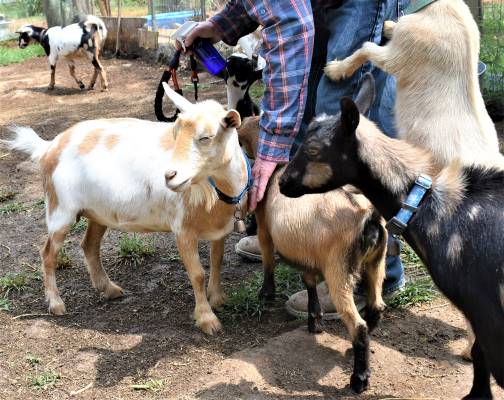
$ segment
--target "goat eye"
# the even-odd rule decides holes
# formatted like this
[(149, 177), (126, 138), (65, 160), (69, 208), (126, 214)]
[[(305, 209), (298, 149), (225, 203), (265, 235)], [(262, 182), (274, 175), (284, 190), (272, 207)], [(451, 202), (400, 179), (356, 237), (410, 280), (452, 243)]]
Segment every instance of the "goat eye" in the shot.
[(318, 149), (314, 148), (308, 148), (306, 152), (307, 152), (307, 155), (311, 157), (315, 157), (318, 156), (319, 152)]
[(213, 138), (209, 136), (204, 136), (206, 137), (202, 137), (197, 140), (201, 143), (206, 143), (208, 142)]

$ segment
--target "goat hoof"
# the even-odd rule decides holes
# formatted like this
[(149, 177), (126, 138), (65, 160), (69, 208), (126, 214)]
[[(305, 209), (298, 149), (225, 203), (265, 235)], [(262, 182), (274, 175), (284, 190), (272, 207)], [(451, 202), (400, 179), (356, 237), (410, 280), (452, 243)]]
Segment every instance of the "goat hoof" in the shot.
[(332, 80), (333, 80), (337, 81), (345, 78), (346, 76), (346, 69), (345, 64), (343, 61), (335, 60), (330, 62), (329, 62), (324, 69), (324, 73)]
[(311, 320), (310, 316), (308, 322), (308, 331), (313, 334), (318, 334), (323, 332), (323, 331), (320, 319), (319, 318)]
[(353, 373), (351, 377), (350, 384), (351, 389), (358, 394), (361, 393), (369, 388), (369, 373), (358, 374), (354, 373)]
[(47, 90), (50, 91), (54, 89), (54, 85), (50, 86), (52, 85), (48, 86)]
[(222, 329), (222, 325), (216, 316), (211, 312), (201, 315), (199, 319), (197, 319), (196, 324), (203, 332), (209, 335), (212, 335)]
[(263, 285), (258, 293), (258, 298), (264, 300), (268, 302), (273, 302), (275, 299), (275, 289), (267, 288), (264, 286)]
[(49, 301), (49, 312), (54, 315), (59, 315), (57, 316), (64, 315), (66, 312), (66, 308), (62, 300), (60, 299), (54, 299)]
[(118, 298), (123, 296), (124, 292), (122, 288), (114, 283), (110, 282), (103, 292), (106, 299), (110, 299), (109, 300)]
[(107, 87), (103, 88), (100, 90), (103, 92), (108, 92), (109, 91)]
[(85, 88), (85, 87), (84, 83), (80, 82), (79, 81), (79, 86), (80, 90), (84, 90)]

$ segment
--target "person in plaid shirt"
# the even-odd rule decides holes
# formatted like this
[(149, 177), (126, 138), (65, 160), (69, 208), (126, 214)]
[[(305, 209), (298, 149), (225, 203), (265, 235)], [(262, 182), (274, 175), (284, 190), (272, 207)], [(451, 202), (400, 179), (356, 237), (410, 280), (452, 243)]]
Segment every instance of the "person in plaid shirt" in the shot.
[[(230, 45), (235, 45), (239, 38), (262, 26), (263, 48), (261, 54), (267, 62), (263, 72), (265, 90), (261, 105), (260, 133), (257, 157), (253, 167), (254, 185), (250, 193), (249, 207), (253, 212), (257, 203), (262, 200), (267, 183), (277, 164), (286, 163), (302, 141), (308, 124), (314, 115), (324, 113), (335, 116), (339, 111), (339, 99), (344, 96), (355, 96), (360, 85), (360, 81), (365, 72), (373, 72), (378, 96), (368, 116), (389, 136), (395, 136), (393, 109), (395, 98), (395, 79), (368, 63), (348, 79), (338, 82), (332, 82), (322, 74), (326, 62), (347, 57), (363, 45), (365, 41), (381, 42), (384, 20), (396, 20), (410, 0), (278, 0), (230, 0), (224, 9), (206, 21), (200, 23), (185, 40), (185, 45), (190, 46), (196, 37), (209, 38), (215, 43), (221, 40)], [(404, 270), (397, 252), (399, 247), (397, 239), (392, 238), (388, 249), (394, 249), (387, 258), (387, 273), (383, 296), (387, 297), (404, 287)], [(292, 315), (307, 317), (307, 291), (302, 291), (291, 296), (285, 305)], [(334, 318), (338, 317), (328, 293), (327, 286), (324, 281), (317, 288), (325, 317)], [(257, 239), (253, 237), (245, 237), (237, 244), (238, 254), (260, 257)], [(359, 287), (356, 294), (356, 305), (361, 309), (365, 304), (364, 289)]]

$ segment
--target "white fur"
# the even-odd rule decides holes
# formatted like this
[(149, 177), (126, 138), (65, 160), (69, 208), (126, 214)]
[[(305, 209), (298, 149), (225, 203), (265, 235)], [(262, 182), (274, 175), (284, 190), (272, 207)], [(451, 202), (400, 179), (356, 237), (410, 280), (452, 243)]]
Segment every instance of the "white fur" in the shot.
[(46, 141), (40, 138), (33, 129), (26, 127), (14, 126), (9, 129), (16, 134), (14, 141), (8, 141), (2, 140), (1, 142), (11, 148), (15, 148), (19, 150), (27, 153), (31, 155), (31, 160), (38, 162), (42, 156), (47, 150), (51, 143), (50, 141)]
[(364, 62), (369, 61), (397, 78), (397, 93), (395, 113), (399, 137), (431, 151), (439, 164), (446, 165), (456, 158), (464, 165), (478, 164), (488, 166), (504, 167), (504, 159), (499, 152), (496, 130), (485, 108), (480, 90), (477, 73), (479, 46), (479, 31), (467, 5), (461, 0), (438, 0), (416, 13), (401, 17), (396, 24), (387, 24), (387, 32), (392, 35), (391, 41), (383, 47), (370, 42), (365, 43), (362, 48), (343, 60), (330, 62), (325, 71), (331, 79), (339, 79), (349, 76)]

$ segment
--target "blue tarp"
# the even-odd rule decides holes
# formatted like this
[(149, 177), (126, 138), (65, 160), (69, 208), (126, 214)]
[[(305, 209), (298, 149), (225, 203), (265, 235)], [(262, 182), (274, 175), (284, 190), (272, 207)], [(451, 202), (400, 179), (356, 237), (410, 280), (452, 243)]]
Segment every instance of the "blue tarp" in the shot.
[[(191, 10), (181, 11), (165, 13), (155, 14), (156, 21), (158, 28), (170, 29), (174, 29), (177, 27), (176, 24), (182, 24), (187, 21), (199, 16), (199, 13)], [(145, 17), (147, 20), (147, 25), (152, 28), (152, 18), (150, 15)]]

